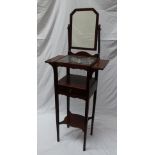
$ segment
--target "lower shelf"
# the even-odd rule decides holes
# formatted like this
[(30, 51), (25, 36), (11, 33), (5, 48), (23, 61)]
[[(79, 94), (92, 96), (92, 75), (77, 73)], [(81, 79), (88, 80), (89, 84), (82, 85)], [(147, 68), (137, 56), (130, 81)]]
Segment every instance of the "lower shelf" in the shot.
[[(85, 117), (77, 114), (69, 113), (69, 116), (66, 116), (62, 122), (59, 123), (62, 124), (68, 124), (70, 126), (82, 129), (84, 132), (85, 124), (84, 126), (85, 121)], [(87, 119), (92, 119), (90, 117)]]

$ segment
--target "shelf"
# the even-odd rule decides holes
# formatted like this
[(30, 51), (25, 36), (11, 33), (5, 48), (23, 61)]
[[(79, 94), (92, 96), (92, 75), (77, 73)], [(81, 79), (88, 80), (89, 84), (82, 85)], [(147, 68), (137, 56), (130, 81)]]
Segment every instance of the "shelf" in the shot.
[[(69, 80), (67, 80), (67, 76), (65, 76), (61, 79), (59, 80), (58, 85), (67, 87), (72, 88), (86, 90), (86, 86), (87, 82), (86, 83), (87, 77), (86, 76), (76, 75), (72, 75), (72, 73), (69, 77)], [(90, 88), (92, 84), (93, 85), (94, 82), (95, 84), (95, 80), (93, 77), (90, 81)]]
[[(59, 123), (62, 124), (67, 124), (73, 127), (82, 129), (84, 132), (84, 129), (85, 125), (84, 127), (85, 117), (77, 114), (70, 113), (68, 117), (67, 115), (62, 122)], [(88, 120), (90, 119), (89, 117)]]

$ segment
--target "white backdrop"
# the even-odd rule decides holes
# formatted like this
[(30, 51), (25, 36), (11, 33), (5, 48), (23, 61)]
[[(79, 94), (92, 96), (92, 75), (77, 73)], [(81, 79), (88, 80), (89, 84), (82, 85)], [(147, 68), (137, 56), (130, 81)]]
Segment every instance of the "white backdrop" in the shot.
[[(81, 153), (82, 155), (83, 135), (81, 130), (73, 128), (68, 129), (62, 125), (60, 129), (60, 133), (61, 143), (56, 143), (55, 111), (54, 106), (54, 96), (53, 73), (52, 67), (45, 63), (44, 61), (50, 58), (59, 54), (67, 54), (67, 28), (69, 21), (69, 15), (71, 11), (75, 8), (86, 7), (92, 7), (96, 9), (100, 14), (100, 22), (102, 30), (101, 33), (101, 58), (110, 59), (108, 66), (103, 71), (99, 72), (98, 95), (96, 109), (96, 115), (94, 127), (94, 134), (91, 138), (88, 133), (87, 150), (84, 154), (90, 154), (94, 155), (98, 154), (107, 155), (116, 155), (116, 117), (117, 77), (117, 25), (116, 27), (117, 21), (117, 8), (116, 10), (117, 4), (116, 0), (47, 0), (38, 0), (38, 77), (38, 146), (38, 155), (48, 155), (52, 154), (59, 155), (69, 154), (69, 155), (73, 154), (73, 150), (75, 155)], [(83, 101), (76, 99), (71, 99), (71, 110), (76, 113), (84, 114), (84, 106)], [(62, 120), (66, 112), (66, 99), (64, 96), (60, 96), (60, 117)], [(64, 70), (60, 68), (59, 73), (61, 76), (64, 74)]]

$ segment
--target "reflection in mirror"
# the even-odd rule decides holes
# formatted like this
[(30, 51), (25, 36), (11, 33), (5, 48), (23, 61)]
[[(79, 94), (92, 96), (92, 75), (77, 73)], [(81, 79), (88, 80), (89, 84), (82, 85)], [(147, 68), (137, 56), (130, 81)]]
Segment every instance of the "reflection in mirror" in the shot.
[(72, 19), (72, 47), (75, 48), (75, 47), (79, 48), (83, 48), (94, 49), (95, 47), (95, 41), (96, 27), (96, 23), (97, 17), (94, 11), (90, 10), (88, 11), (77, 11), (73, 14)]

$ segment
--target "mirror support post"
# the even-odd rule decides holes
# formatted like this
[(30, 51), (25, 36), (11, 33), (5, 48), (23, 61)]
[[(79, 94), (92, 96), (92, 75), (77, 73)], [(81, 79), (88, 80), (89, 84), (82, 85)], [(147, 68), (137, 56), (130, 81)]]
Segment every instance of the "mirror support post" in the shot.
[(100, 58), (100, 37), (101, 25), (98, 25), (98, 55)]
[(68, 28), (68, 55), (71, 51), (71, 25), (69, 23)]

